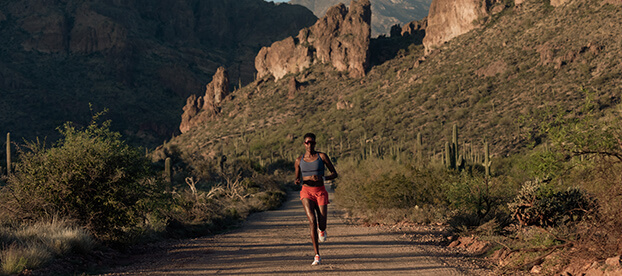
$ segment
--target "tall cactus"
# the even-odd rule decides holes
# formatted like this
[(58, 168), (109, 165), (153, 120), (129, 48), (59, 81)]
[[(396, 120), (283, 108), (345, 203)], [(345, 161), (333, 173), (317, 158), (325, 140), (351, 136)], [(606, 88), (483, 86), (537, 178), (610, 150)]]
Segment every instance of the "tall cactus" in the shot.
[(459, 158), (458, 137), (458, 132), (457, 125), (455, 124), (453, 124), (452, 135), (452, 147), (454, 162), (456, 164), (458, 162)]
[(445, 163), (448, 169), (450, 169), (452, 168), (451, 153), (451, 149), (449, 143), (450, 142), (445, 142)]
[(489, 147), (488, 142), (485, 142), (484, 145), (484, 160), (483, 165), (485, 168), (485, 173), (486, 177), (488, 177), (490, 176), (490, 172), (491, 162), (489, 154)]
[(10, 175), (11, 173), (12, 168), (11, 155), (11, 145), (10, 147), (11, 142), (10, 137), (10, 133), (7, 133), (6, 146), (6, 152), (7, 170), (7, 175)]
[(172, 175), (171, 162), (171, 158), (169, 157), (168, 156), (165, 160), (165, 180), (168, 185), (171, 185), (172, 181)]
[(416, 149), (416, 153), (417, 163), (422, 164), (423, 164), (423, 150), (422, 137), (420, 131), (418, 134), (417, 132), (416, 142), (416, 146), (415, 144)]

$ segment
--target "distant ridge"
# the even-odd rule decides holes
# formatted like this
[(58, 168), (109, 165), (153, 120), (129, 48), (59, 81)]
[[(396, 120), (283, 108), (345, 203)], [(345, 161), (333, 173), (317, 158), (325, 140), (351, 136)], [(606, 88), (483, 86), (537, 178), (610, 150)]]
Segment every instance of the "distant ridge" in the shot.
[[(372, 38), (382, 34), (388, 34), (392, 25), (398, 24), (403, 25), (409, 22), (422, 19), (428, 15), (429, 10), (432, 0), (371, 0), (372, 18)], [(301, 5), (306, 7), (312, 11), (318, 17), (323, 17), (328, 9), (333, 6), (342, 3), (346, 5), (350, 5), (350, 0), (290, 0), (289, 3)]]

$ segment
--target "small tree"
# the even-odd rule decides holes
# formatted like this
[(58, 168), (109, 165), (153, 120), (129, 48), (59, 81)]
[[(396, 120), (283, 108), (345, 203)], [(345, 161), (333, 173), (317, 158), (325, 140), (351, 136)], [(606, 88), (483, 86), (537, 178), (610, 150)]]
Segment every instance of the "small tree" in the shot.
[(144, 179), (150, 175), (148, 161), (140, 151), (122, 142), (120, 134), (109, 130), (110, 120), (98, 125), (97, 120), (101, 113), (96, 115), (90, 125), (84, 129), (79, 129), (67, 123), (59, 129), (62, 137), (53, 148), (46, 149), (39, 141), (26, 144), (29, 151), (23, 151), (14, 174), (9, 180), (7, 188), (10, 193), (17, 216), (35, 219), (56, 215), (75, 219), (92, 231), (100, 239), (114, 239), (126, 229), (136, 224), (141, 218), (141, 202), (149, 198), (153, 188)]

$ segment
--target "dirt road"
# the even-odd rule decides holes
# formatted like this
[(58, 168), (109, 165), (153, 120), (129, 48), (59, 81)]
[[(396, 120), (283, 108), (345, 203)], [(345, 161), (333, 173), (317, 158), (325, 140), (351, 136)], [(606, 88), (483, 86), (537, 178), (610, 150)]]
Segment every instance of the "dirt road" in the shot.
[(314, 254), (310, 240), (307, 220), (296, 192), (292, 194), (281, 209), (251, 215), (241, 228), (228, 233), (209, 237), (182, 241), (159, 250), (132, 257), (131, 265), (114, 269), (106, 275), (307, 275), (342, 275), (351, 274), (382, 275), (463, 275), (472, 273), (447, 264), (439, 254), (426, 249), (429, 245), (418, 245), (407, 238), (408, 234), (417, 235), (417, 232), (387, 231), (387, 227), (368, 227), (349, 225), (344, 220), (341, 212), (335, 204), (329, 205), (328, 232), (328, 242), (319, 244), (322, 257), (322, 264), (318, 266), (311, 266)]

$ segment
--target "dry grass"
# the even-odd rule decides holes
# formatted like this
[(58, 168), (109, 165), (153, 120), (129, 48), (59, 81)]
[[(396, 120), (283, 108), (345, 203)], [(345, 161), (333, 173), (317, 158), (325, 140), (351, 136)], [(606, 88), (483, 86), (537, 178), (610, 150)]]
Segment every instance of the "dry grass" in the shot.
[(49, 262), (55, 257), (63, 256), (68, 254), (77, 253), (84, 254), (89, 252), (94, 248), (96, 243), (90, 235), (83, 229), (63, 220), (54, 219), (48, 222), (39, 222), (15, 227), (7, 226), (0, 228), (0, 235), (2, 246), (0, 250), (1, 268), (3, 273), (10, 274), (18, 273), (26, 269), (34, 269)]
[(0, 257), (1, 261), (0, 264), (2, 273), (8, 275), (18, 274), (26, 269), (33, 269), (45, 264), (51, 260), (54, 256), (44, 246), (38, 245), (22, 247), (16, 245), (12, 245), (0, 250)]

